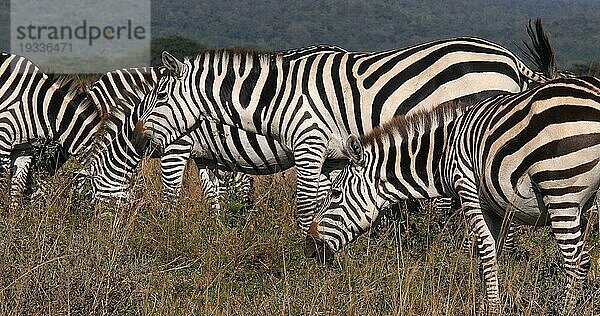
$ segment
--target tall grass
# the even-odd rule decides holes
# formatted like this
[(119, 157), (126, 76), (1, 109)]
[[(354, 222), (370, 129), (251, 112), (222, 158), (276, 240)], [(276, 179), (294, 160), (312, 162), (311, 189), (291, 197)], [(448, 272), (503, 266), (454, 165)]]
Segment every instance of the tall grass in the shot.
[[(465, 234), (461, 216), (437, 214), (429, 208), (413, 217), (399, 242), (381, 232), (377, 238), (362, 238), (339, 254), (331, 266), (325, 266), (304, 258), (302, 237), (293, 220), (294, 200), (294, 172), (257, 178), (255, 195), (257, 211), (223, 210), (219, 213), (210, 212), (202, 197), (196, 168), (192, 166), (188, 169), (182, 198), (178, 204), (162, 203), (158, 164), (152, 161), (145, 163), (141, 172), (146, 184), (137, 186), (130, 201), (111, 204), (93, 204), (86, 202), (70, 182), (68, 167), (50, 180), (51, 191), (17, 208), (8, 207), (6, 193), (2, 197), (2, 213), (0, 217), (0, 314), (5, 315), (275, 315), (475, 315), (482, 301), (482, 288), (477, 260), (459, 250)], [(560, 310), (564, 276), (562, 262), (548, 229), (523, 229), (517, 240), (517, 252), (501, 259), (501, 287), (505, 313), (519, 315), (551, 315)], [(594, 232), (587, 241), (592, 257), (592, 268), (576, 315), (595, 315), (600, 313), (600, 294), (598, 236)]]

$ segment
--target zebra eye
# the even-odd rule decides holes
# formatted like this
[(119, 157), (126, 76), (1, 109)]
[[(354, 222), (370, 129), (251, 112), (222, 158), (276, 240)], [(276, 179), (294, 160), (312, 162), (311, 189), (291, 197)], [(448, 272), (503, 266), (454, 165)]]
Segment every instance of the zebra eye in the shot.
[(159, 92), (157, 96), (159, 100), (160, 99), (166, 99), (167, 97), (167, 93), (165, 92)]

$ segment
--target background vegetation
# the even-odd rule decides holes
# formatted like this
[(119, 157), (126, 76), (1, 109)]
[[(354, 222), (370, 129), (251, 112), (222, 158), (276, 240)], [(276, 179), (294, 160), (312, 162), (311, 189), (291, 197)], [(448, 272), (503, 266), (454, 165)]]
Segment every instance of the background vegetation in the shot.
[[(181, 201), (176, 204), (163, 204), (157, 162), (148, 160), (142, 167), (132, 199), (121, 203), (91, 203), (75, 188), (68, 166), (50, 179), (47, 193), (15, 208), (9, 205), (5, 190), (0, 197), (0, 315), (122, 314), (127, 315), (247, 315), (268, 314), (295, 315), (475, 315), (483, 298), (477, 261), (460, 250), (465, 233), (462, 218), (457, 214), (438, 214), (429, 207), (401, 223), (402, 239), (388, 238), (395, 228), (362, 239), (346, 248), (329, 267), (304, 258), (302, 237), (294, 223), (294, 172), (257, 178), (256, 211), (241, 210), (234, 201), (224, 201), (232, 207), (217, 214), (209, 211), (201, 193), (195, 165), (189, 168)], [(525, 26), (529, 18), (542, 17), (562, 67), (581, 73), (600, 75), (600, 2), (595, 0), (521, 1), (470, 1), (436, 2), (432, 0), (386, 1), (204, 1), (182, 0), (165, 2), (153, 1), (153, 22), (152, 63), (157, 63), (161, 50), (169, 49), (179, 56), (191, 54), (203, 47), (245, 46), (276, 50), (319, 43), (335, 44), (354, 50), (371, 50), (401, 47), (432, 39), (462, 35), (477, 35), (510, 46), (526, 37)], [(517, 315), (554, 315), (560, 308), (564, 277), (561, 257), (548, 229), (523, 229), (517, 239), (518, 251), (501, 259), (501, 287), (505, 313)], [(597, 229), (587, 238), (593, 264), (576, 315), (596, 315), (600, 313), (600, 255)], [(8, 0), (0, 0), (0, 23), (8, 30)], [(8, 49), (9, 32), (0, 32), (0, 49)]]
[[(294, 199), (294, 172), (258, 177), (255, 195), (257, 210), (252, 212), (235, 207), (218, 213), (210, 212), (202, 197), (196, 166), (189, 166), (182, 198), (178, 204), (164, 204), (161, 200), (161, 186), (157, 161), (145, 161), (134, 185), (133, 197), (126, 202), (90, 204), (75, 188), (69, 172), (76, 166), (72, 163), (50, 179), (49, 190), (45, 195), (19, 207), (8, 207), (6, 194), (1, 197), (0, 236), (0, 315), (272, 315), (475, 315), (482, 301), (482, 287), (479, 280), (478, 260), (471, 258), (460, 249), (465, 234), (463, 220), (458, 214), (438, 214), (428, 207), (401, 224), (402, 239), (387, 238), (396, 230), (380, 231), (377, 237), (363, 237), (345, 249), (331, 266), (324, 266), (304, 257), (302, 237), (293, 221)], [(561, 257), (548, 229), (522, 229), (517, 239), (518, 251), (501, 259), (501, 286), (504, 311), (509, 315), (553, 315), (560, 310), (564, 276)], [(587, 242), (592, 258), (592, 269), (575, 315), (597, 315), (600, 311), (600, 292), (598, 235), (595, 229)]]
[(266, 1), (232, 1), (208, 0), (199, 2), (191, 0), (181, 0), (172, 2), (153, 2), (153, 35), (159, 37), (176, 34), (195, 39), (211, 47), (248, 46), (269, 49), (282, 49), (318, 43), (336, 44), (351, 50), (377, 50), (402, 47), (430, 40), (458, 36), (478, 36), (498, 42), (512, 49), (514, 43), (528, 38), (524, 27), (530, 19), (541, 17), (550, 35), (561, 65), (568, 68), (574, 62), (587, 63), (600, 57), (600, 2), (593, 0), (549, 0), (533, 1), (497, 0), (475, 1), (464, 0), (442, 1), (437, 0), (377, 1), (352, 0)]
[[(243, 1), (239, 0), (176, 0), (172, 1), (152, 1), (152, 37), (157, 38), (179, 36), (198, 42), (207, 47), (250, 47), (277, 50), (322, 43), (339, 45), (351, 50), (376, 50), (403, 47), (430, 40), (460, 36), (477, 36), (498, 42), (513, 50), (515, 44), (527, 39), (525, 26), (530, 19), (541, 17), (556, 50), (559, 64), (564, 69), (570, 69), (575, 64), (587, 64), (600, 59), (600, 2), (596, 0), (541, 0), (537, 1), (497, 0), (474, 1), (466, 0), (441, 1), (437, 0), (374, 1), (358, 0), (310, 0), (306, 1), (278, 0)], [(0, 0), (0, 50), (9, 50), (9, 0)], [(112, 12), (97, 12), (108, 15)]]

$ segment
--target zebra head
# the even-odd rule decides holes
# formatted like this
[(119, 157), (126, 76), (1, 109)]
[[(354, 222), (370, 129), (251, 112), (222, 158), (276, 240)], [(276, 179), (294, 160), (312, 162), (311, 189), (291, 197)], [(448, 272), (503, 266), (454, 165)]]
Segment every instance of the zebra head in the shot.
[(199, 118), (190, 111), (195, 102), (190, 93), (190, 82), (193, 78), (189, 74), (189, 61), (181, 62), (167, 52), (163, 52), (163, 63), (167, 71), (165, 75), (161, 77), (157, 83), (144, 97), (140, 106), (144, 110), (135, 128), (133, 142), (135, 147), (141, 150), (151, 144), (154, 148), (163, 149), (193, 129)]
[(364, 149), (359, 139), (355, 135), (350, 135), (346, 142), (344, 150), (350, 160), (349, 164), (342, 169), (332, 182), (330, 191), (323, 200), (317, 213), (310, 227), (309, 236), (307, 240), (305, 252), (307, 256), (312, 257), (316, 256), (320, 261), (332, 261), (334, 253), (338, 251), (361, 235), (369, 230), (372, 224), (378, 216), (380, 210), (388, 205), (388, 201), (379, 194), (385, 183), (380, 181), (370, 166), (372, 161), (373, 152)]
[(143, 156), (131, 141), (132, 136), (139, 113), (140, 96), (145, 92), (141, 90), (136, 93), (123, 92), (123, 98), (115, 99), (115, 106), (105, 123), (103, 136), (98, 139), (95, 149), (89, 159), (89, 178), (91, 182), (94, 197), (101, 200), (112, 199), (128, 199), (128, 192), (133, 174), (136, 170)]
[(307, 255), (314, 255), (314, 249), (319, 250), (319, 260), (322, 252), (324, 259), (332, 258), (332, 254), (364, 233), (369, 231), (374, 223), (378, 221), (381, 211), (402, 200), (440, 197), (445, 194), (440, 175), (440, 165), (449, 134), (457, 117), (466, 111), (468, 103), (451, 101), (440, 105), (433, 110), (417, 112), (411, 115), (398, 116), (359, 138), (351, 135), (347, 140), (343, 150), (345, 154), (351, 161), (333, 181), (329, 193), (320, 206), (318, 212), (310, 226), (309, 235), (314, 242), (307, 244)]

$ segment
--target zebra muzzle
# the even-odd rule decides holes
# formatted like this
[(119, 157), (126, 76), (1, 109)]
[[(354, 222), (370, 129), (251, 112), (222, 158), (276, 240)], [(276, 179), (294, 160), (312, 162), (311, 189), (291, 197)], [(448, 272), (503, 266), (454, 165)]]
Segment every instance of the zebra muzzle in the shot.
[(306, 236), (304, 253), (307, 258), (313, 258), (317, 259), (321, 263), (325, 263), (329, 264), (333, 262), (335, 254), (326, 243), (325, 243), (320, 239), (318, 231), (318, 222), (313, 222), (310, 227), (308, 236)]
[(136, 123), (135, 128), (133, 134), (132, 143), (137, 154), (142, 155), (143, 155), (147, 146), (149, 142), (149, 137), (146, 135), (145, 130), (145, 122), (144, 120), (140, 120)]

